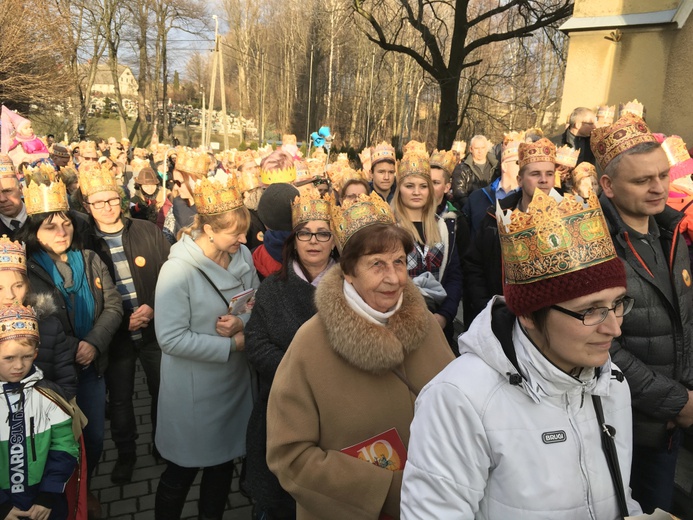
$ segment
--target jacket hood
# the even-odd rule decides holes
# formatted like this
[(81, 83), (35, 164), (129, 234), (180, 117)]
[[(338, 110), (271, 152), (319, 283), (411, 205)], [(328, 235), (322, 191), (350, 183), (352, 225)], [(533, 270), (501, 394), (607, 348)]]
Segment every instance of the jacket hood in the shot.
[(50, 293), (38, 293), (34, 294), (29, 294), (26, 299), (25, 304), (31, 306), (35, 312), (39, 320), (58, 313), (58, 304)]
[[(591, 368), (583, 369), (579, 377), (569, 375), (557, 367), (543, 355), (523, 330), (518, 320), (513, 317), (505, 305), (505, 299), (501, 296), (495, 296), (472, 323), (469, 330), (459, 338), (459, 354), (473, 353), (512, 384), (522, 388), (534, 401), (539, 402), (546, 397), (556, 397), (570, 392), (581, 391), (597, 395), (608, 395), (609, 383), (611, 376), (611, 363), (610, 359), (598, 370)], [(508, 349), (513, 349), (510, 354), (515, 356), (514, 360), (509, 359)], [(508, 333), (506, 337), (499, 338), (498, 333)]]
[(389, 319), (386, 325), (372, 323), (357, 314), (348, 304), (343, 292), (344, 276), (340, 266), (336, 265), (327, 272), (317, 288), (315, 299), (319, 317), (324, 324), (331, 348), (348, 363), (362, 370), (376, 374), (382, 374), (400, 365), (404, 360), (405, 356), (419, 348), (426, 339), (430, 316), (422, 296), (411, 280), (407, 280), (403, 294), (402, 305)]
[[(218, 289), (223, 290), (231, 289), (237, 286), (236, 279), (241, 279), (253, 269), (252, 262), (249, 252), (246, 247), (242, 245), (238, 252), (232, 255), (231, 262), (226, 270), (205, 255), (202, 250), (195, 242), (191, 236), (186, 234), (177, 243), (172, 246), (170, 251), (169, 260), (174, 259), (182, 261), (191, 265), (201, 270), (211, 279)], [(229, 276), (230, 272), (234, 276)]]

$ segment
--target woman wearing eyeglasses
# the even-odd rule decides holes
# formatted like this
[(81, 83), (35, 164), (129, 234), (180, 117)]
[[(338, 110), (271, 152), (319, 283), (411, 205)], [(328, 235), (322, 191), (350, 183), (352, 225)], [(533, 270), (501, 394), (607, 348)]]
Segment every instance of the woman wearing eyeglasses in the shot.
[(320, 199), (320, 194), (315, 190), (304, 195), (292, 204), (292, 220), (293, 230), (284, 244), (281, 270), (265, 279), (257, 292), (255, 305), (246, 329), (246, 347), (248, 358), (259, 375), (259, 398), (256, 402), (249, 422), (247, 436), (247, 467), (246, 488), (255, 501), (257, 518), (279, 519), (295, 518), (295, 501), (280, 485), (277, 479), (270, 471), (266, 462), (266, 424), (267, 402), (276, 370), (297, 330), (316, 313), (314, 302), (315, 290), (323, 276), (335, 263), (333, 256), (335, 244), (329, 221), (330, 217), (331, 201)]
[(454, 518), (459, 519), (585, 519), (614, 520), (642, 512), (628, 488), (632, 450), (632, 416), (629, 386), (608, 355), (613, 339), (621, 334), (620, 325), (634, 303), (626, 294), (626, 274), (621, 260), (616, 256), (596, 195), (585, 202), (572, 196), (548, 196), (537, 190), (526, 214), (516, 211), (498, 215), (505, 278), (504, 297), (495, 296), (459, 341), (461, 356), (424, 387), (417, 400), (402, 488), (402, 519)]

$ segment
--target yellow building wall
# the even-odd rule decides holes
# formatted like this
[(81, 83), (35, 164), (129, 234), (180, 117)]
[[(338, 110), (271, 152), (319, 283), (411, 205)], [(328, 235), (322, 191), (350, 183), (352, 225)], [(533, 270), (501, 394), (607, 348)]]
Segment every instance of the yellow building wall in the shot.
[(576, 0), (573, 17), (595, 17), (645, 13), (675, 9), (677, 9), (682, 0)]

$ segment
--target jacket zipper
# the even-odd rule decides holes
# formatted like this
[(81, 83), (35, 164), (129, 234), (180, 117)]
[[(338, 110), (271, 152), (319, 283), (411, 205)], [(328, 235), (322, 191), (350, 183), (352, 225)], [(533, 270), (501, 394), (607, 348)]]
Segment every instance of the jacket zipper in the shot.
[[(579, 464), (586, 494), (587, 507), (591, 520), (596, 520), (592, 503), (592, 496), (590, 483), (585, 465), (584, 454), (584, 449), (581, 435), (575, 423), (573, 415), (570, 408), (570, 400), (568, 394), (566, 394), (566, 411), (570, 425), (577, 441), (579, 454), (578, 454)], [(581, 407), (584, 399), (585, 386), (582, 382), (581, 399)]]
[(35, 442), (34, 429), (34, 417), (30, 417), (30, 438), (32, 454), (32, 460), (35, 462), (37, 459)]

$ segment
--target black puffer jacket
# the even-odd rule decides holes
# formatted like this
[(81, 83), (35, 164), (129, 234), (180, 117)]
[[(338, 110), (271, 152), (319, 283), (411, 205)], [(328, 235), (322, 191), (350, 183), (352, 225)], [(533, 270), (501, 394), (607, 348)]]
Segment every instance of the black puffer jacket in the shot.
[[(84, 249), (82, 253), (84, 258), (85, 271), (95, 302), (94, 325), (90, 332), (82, 339), (95, 347), (97, 351), (95, 362), (98, 373), (103, 375), (108, 363), (108, 350), (112, 339), (120, 326), (123, 314), (122, 299), (112, 280), (107, 268), (94, 251)], [(36, 261), (27, 257), (28, 275), (33, 292), (51, 294), (58, 305), (58, 315), (66, 335), (76, 337), (74, 330), (74, 317), (67, 309), (62, 295), (53, 282), (50, 276)]]
[(678, 229), (682, 214), (668, 207), (660, 214), (655, 216), (663, 249), (669, 261), (674, 300), (670, 301), (637, 255), (622, 221), (611, 201), (603, 193), (600, 200), (618, 256), (622, 259), (626, 269), (628, 294), (635, 299), (634, 308), (623, 320), (622, 335), (614, 341), (611, 352), (613, 360), (626, 376), (631, 389), (633, 410), (634, 444), (662, 448), (667, 441), (666, 422), (675, 418), (688, 400), (688, 389), (693, 389), (693, 345), (692, 341), (693, 313), (693, 290), (691, 286), (691, 266), (686, 244)]
[(246, 437), (247, 467), (246, 486), (249, 492), (262, 509), (278, 508), (282, 510), (291, 510), (295, 508), (295, 502), (288, 493), (282, 489), (277, 479), (269, 469), (266, 462), (266, 448), (267, 436), (266, 432), (267, 402), (271, 386), (277, 369), (297, 330), (316, 313), (314, 301), (315, 287), (295, 274), (294, 269), (289, 269), (288, 279), (284, 281), (280, 280), (277, 274), (272, 274), (264, 280), (257, 292), (255, 305), (245, 330), (246, 352), (249, 361), (259, 375), (260, 392), (249, 420)]
[[(489, 206), (486, 214), (482, 220), (478, 230), (464, 256), (464, 268), (463, 272), (464, 292), (465, 325), (468, 327), (471, 322), (486, 306), (494, 295), (503, 295), (502, 259), (497, 221), (495, 215), (495, 207)], [(522, 191), (518, 190), (500, 201), (500, 205), (503, 210), (516, 208), (522, 197)]]
[(44, 377), (60, 386), (67, 400), (71, 399), (76, 395), (78, 379), (75, 357), (79, 342), (77, 338), (66, 335), (58, 315), (58, 306), (51, 294), (30, 294), (25, 303), (32, 306), (37, 315), (39, 327), (40, 344), (35, 364), (42, 370)]

